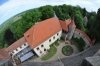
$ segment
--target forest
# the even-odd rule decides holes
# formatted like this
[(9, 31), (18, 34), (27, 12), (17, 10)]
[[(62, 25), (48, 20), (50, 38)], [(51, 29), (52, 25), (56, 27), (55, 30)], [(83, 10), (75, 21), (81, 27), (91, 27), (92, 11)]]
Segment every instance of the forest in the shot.
[(13, 20), (10, 25), (8, 24), (7, 26), (9, 27), (6, 28), (2, 31), (0, 31), (0, 48), (2, 48), (7, 47), (20, 38), (23, 37), (24, 32), (25, 32), (30, 28), (36, 23), (49, 18), (54, 17), (55, 13), (57, 17), (61, 20), (66, 20), (70, 18), (72, 19), (74, 18), (75, 23), (77, 27), (78, 28), (86, 32), (91, 38), (92, 39), (94, 39), (95, 38), (97, 42), (100, 41), (100, 29), (99, 31), (100, 25), (100, 9), (98, 9), (97, 13), (95, 12), (89, 12), (84, 8), (79, 7), (81, 6), (73, 6), (64, 4), (64, 5), (53, 6), (49, 5), (44, 6), (37, 8), (28, 10), (22, 13), (18, 16), (17, 14), (16, 18), (17, 17), (16, 19), (18, 20)]

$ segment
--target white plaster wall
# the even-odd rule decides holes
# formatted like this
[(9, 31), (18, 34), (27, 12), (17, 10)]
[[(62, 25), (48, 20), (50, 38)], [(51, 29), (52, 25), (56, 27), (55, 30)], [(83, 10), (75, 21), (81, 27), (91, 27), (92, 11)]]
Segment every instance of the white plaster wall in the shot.
[[(62, 32), (62, 30), (60, 31), (55, 34), (51, 37), (49, 38), (38, 46), (33, 49), (36, 53), (38, 56), (42, 56), (42, 55), (46, 54), (47, 51), (44, 51), (44, 49), (49, 50), (50, 49), (50, 45), (56, 41), (56, 40), (61, 38)], [(55, 39), (52, 38), (55, 36)], [(51, 42), (48, 41), (51, 39)], [(42, 44), (44, 47), (41, 47)], [(39, 50), (36, 49), (39, 47)], [(41, 50), (42, 53), (40, 53)], [(59, 35), (56, 34), (58, 33)]]
[[(19, 47), (12, 51), (15, 53), (12, 53), (11, 51), (12, 55), (15, 55), (16, 54), (25, 48), (29, 46), (27, 43), (25, 43), (26, 45), (23, 44), (21, 47)], [(17, 49), (17, 52), (16, 50)]]

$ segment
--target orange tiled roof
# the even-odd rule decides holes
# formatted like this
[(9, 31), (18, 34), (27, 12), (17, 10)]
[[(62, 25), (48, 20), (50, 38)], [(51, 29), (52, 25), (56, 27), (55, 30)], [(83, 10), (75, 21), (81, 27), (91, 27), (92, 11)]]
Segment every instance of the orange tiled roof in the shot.
[(14, 50), (19, 47), (26, 42), (25, 38), (23, 37), (21, 38), (15, 42), (7, 48), (7, 51), (10, 52), (13, 50)]
[(43, 42), (56, 33), (61, 30), (61, 26), (58, 19), (56, 18), (49, 18), (51, 19), (47, 19), (45, 20), (40, 22), (32, 27), (26, 32), (25, 31), (24, 36), (28, 43), (32, 48), (34, 48), (39, 45), (39, 44)]
[(60, 22), (61, 26), (64, 31), (68, 31), (68, 27), (71, 23), (71, 19), (69, 19), (64, 21), (60, 20)]
[(6, 48), (2, 48), (4, 49), (0, 49), (0, 60), (9, 59), (9, 57), (10, 59), (9, 54), (6, 50)]

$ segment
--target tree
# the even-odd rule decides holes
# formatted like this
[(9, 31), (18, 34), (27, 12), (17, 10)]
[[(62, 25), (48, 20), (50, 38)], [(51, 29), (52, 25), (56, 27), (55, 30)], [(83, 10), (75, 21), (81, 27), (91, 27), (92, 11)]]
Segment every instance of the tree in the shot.
[(75, 15), (74, 16), (76, 27), (83, 30), (84, 32), (85, 28), (84, 25), (83, 18), (80, 12), (81, 11), (76, 11)]
[(88, 34), (91, 38), (94, 38), (94, 26), (96, 25), (94, 25), (96, 21), (96, 13), (95, 12), (91, 12), (87, 14), (88, 20), (87, 24)]
[(14, 33), (14, 37), (17, 39), (21, 38), (28, 29), (32, 27), (32, 25), (33, 25), (37, 22), (41, 20), (40, 17), (41, 19), (41, 12), (38, 11), (40, 10), (30, 10), (21, 15), (22, 18), (13, 23), (11, 27), (10, 28), (13, 33)]
[(41, 20), (42, 18), (42, 20), (50, 18), (54, 16), (54, 11), (52, 6), (48, 5), (46, 6), (40, 7), (39, 9), (42, 14)]
[(96, 17), (96, 19), (93, 24), (93, 32), (92, 30), (93, 34), (97, 40), (98, 41), (100, 41), (100, 9), (99, 7)]
[(85, 17), (87, 14), (87, 12), (85, 8), (84, 9), (83, 7), (82, 12), (83, 17)]
[(5, 44), (4, 36), (4, 32), (0, 32), (0, 48), (3, 48)]
[(8, 28), (7, 30), (6, 28), (4, 35), (4, 39), (6, 44), (10, 45), (15, 41), (14, 36), (11, 30)]
[(69, 19), (70, 18), (69, 11), (68, 13), (69, 9), (68, 11), (67, 5), (62, 5), (64, 6), (54, 6), (54, 10), (59, 19), (64, 20)]

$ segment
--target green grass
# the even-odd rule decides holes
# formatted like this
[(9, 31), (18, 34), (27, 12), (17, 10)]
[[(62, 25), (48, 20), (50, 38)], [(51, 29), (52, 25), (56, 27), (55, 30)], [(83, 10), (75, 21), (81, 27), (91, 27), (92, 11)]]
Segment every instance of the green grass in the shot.
[(59, 46), (58, 40), (54, 42), (55, 47), (56, 46)]
[(62, 53), (67, 56), (71, 55), (73, 52), (73, 48), (71, 46), (67, 45), (66, 47), (65, 45), (62, 49)]
[(55, 48), (52, 44), (50, 47), (50, 50), (47, 51), (49, 52), (40, 59), (44, 60), (47, 60), (54, 56), (55, 55), (57, 51), (56, 46)]

